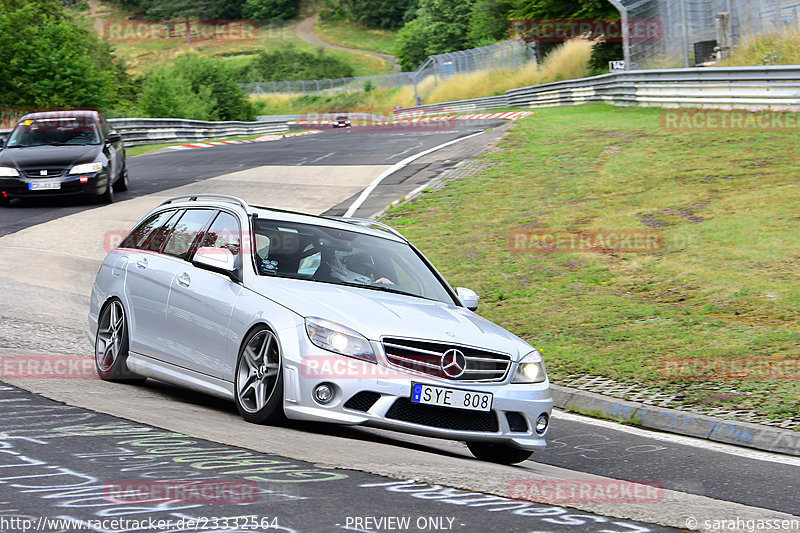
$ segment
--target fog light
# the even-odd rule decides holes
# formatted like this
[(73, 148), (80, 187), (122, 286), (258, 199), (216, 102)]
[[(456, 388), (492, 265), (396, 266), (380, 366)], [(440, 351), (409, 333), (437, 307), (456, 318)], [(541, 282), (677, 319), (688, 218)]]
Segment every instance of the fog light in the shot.
[(332, 386), (328, 384), (320, 384), (315, 388), (314, 392), (314, 396), (317, 402), (321, 404), (327, 404), (332, 400), (334, 395), (334, 391)]
[(536, 422), (536, 426), (535, 430), (538, 435), (544, 435), (548, 428), (549, 419), (548, 415), (543, 413), (537, 418)]

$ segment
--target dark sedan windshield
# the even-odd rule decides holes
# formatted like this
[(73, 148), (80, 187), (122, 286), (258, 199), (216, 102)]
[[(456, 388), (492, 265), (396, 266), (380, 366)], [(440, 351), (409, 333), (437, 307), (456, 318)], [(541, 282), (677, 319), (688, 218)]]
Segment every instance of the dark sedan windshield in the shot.
[(18, 124), (12, 133), (7, 144), (7, 148), (53, 145), (57, 146), (70, 145), (87, 145), (100, 143), (100, 137), (96, 126), (93, 121), (74, 117), (61, 117), (57, 118), (34, 119), (24, 120)]
[(453, 304), (454, 300), (435, 274), (409, 244), (366, 234), (333, 228), (255, 218), (254, 222), (255, 260), (259, 275), (281, 277), (360, 287), (381, 291), (404, 294)]

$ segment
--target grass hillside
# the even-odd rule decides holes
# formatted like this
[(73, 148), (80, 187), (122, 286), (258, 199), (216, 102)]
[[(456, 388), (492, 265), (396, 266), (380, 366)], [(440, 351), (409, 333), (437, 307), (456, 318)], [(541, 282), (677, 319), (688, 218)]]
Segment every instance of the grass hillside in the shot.
[[(669, 131), (661, 128), (660, 109), (587, 105), (537, 110), (534, 116), (518, 121), (499, 149), (483, 157), (484, 172), (454, 181), (390, 212), (385, 219), (421, 248), (454, 285), (474, 288), (482, 297), (480, 313), (516, 333), (541, 350), (555, 384), (570, 374), (600, 375), (662, 392), (681, 393), (686, 404), (733, 409), (752, 409), (773, 417), (793, 417), (800, 411), (800, 257), (800, 179), (796, 176), (800, 160), (794, 131)], [(642, 252), (511, 251), (509, 236), (517, 229), (552, 231), (622, 230), (659, 232), (664, 246)], [(682, 358), (694, 364), (692, 373), (681, 378), (664, 372), (673, 358)], [(784, 375), (755, 375), (756, 367), (747, 358), (754, 358), (775, 371), (784, 363)], [(720, 379), (720, 360), (745, 373), (741, 379)]]
[[(317, 51), (317, 47), (300, 39), (294, 32), (295, 21), (289, 21), (282, 24), (263, 25), (258, 28), (255, 39), (217, 39), (195, 40), (189, 45), (184, 38), (156, 39), (115, 39), (111, 41), (119, 57), (123, 58), (131, 74), (143, 74), (152, 66), (162, 65), (171, 61), (181, 54), (191, 51), (212, 57), (222, 58), (236, 66), (243, 66), (251, 61), (259, 52), (274, 50), (291, 43), (299, 50)], [(106, 34), (109, 21), (124, 22), (136, 15), (113, 3), (98, 2), (91, 6), (83, 2), (72, 12), (75, 16), (84, 19), (87, 26), (93, 26), (98, 33)], [(353, 66), (356, 75), (391, 73), (391, 64), (368, 54), (331, 49), (326, 49), (326, 53), (338, 58)], [(362, 41), (360, 46), (350, 47), (381, 52), (390, 47), (394, 36), (389, 32), (375, 31), (376, 37)], [(342, 27), (336, 24), (326, 24), (326, 31), (333, 35), (350, 34), (357, 40), (366, 35), (372, 35), (373, 31), (361, 29), (354, 25), (342, 23)]]

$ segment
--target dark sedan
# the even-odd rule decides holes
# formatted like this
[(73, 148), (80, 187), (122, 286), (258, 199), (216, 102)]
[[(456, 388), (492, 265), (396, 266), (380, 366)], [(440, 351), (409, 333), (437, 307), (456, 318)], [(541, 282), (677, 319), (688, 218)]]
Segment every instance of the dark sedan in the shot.
[(103, 116), (98, 111), (76, 110), (32, 113), (22, 117), (7, 139), (0, 154), (0, 203), (6, 204), (14, 197), (43, 197), (73, 195), (84, 195), (96, 197), (100, 202), (111, 203), (114, 199), (114, 193), (127, 190), (128, 180), (124, 147), (119, 133), (113, 131)]

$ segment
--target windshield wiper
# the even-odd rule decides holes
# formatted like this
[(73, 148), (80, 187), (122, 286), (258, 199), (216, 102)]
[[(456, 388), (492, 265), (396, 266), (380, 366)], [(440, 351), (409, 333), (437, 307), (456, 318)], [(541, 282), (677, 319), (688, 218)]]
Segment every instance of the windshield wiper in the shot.
[(369, 289), (399, 294), (430, 300), (432, 298), (427, 298), (423, 296), (405, 291), (380, 284), (376, 285), (372, 284), (362, 284), (351, 282), (342, 281), (340, 282), (334, 282), (334, 284), (341, 285), (352, 287)]

